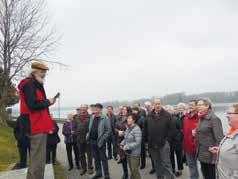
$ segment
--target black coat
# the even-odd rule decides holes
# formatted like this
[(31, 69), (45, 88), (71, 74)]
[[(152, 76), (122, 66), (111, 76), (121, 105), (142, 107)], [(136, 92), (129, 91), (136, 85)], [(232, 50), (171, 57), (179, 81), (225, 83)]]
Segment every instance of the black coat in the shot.
[(159, 148), (164, 146), (164, 145), (167, 141), (170, 142), (175, 134), (176, 131), (174, 123), (172, 121), (172, 116), (166, 111), (162, 108), (159, 114), (156, 114), (154, 110), (148, 114), (147, 118), (145, 119), (144, 126), (144, 130), (143, 135), (144, 141), (148, 141), (148, 146), (152, 148)]
[(59, 128), (56, 122), (54, 120), (53, 122), (55, 127), (52, 134), (48, 133), (47, 136), (47, 146), (55, 145), (59, 143), (60, 141), (59, 135), (58, 134)]
[(24, 116), (26, 115), (22, 115), (17, 118), (16, 123), (14, 129), (14, 134), (16, 141), (17, 139), (18, 147), (25, 146), (29, 147), (30, 145), (29, 130), (30, 132), (29, 127), (29, 119), (28, 115)]
[(172, 115), (172, 125), (175, 126), (175, 130), (173, 135), (170, 141), (170, 146), (174, 149), (180, 149), (182, 148), (183, 136), (182, 129), (182, 125), (181, 121), (176, 115)]

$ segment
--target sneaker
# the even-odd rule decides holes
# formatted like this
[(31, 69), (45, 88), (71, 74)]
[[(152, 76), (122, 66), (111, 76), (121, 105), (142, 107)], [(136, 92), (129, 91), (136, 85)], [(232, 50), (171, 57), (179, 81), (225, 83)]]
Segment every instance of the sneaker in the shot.
[(175, 174), (176, 177), (180, 177), (182, 175), (182, 171), (177, 171)]
[(80, 169), (80, 174), (81, 176), (85, 174), (87, 171), (86, 169)]

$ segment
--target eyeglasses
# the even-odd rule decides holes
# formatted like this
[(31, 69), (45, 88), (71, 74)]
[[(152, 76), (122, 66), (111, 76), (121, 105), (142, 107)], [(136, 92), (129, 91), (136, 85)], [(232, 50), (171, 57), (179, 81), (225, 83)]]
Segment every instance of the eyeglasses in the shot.
[(238, 113), (227, 112), (227, 115), (238, 114)]

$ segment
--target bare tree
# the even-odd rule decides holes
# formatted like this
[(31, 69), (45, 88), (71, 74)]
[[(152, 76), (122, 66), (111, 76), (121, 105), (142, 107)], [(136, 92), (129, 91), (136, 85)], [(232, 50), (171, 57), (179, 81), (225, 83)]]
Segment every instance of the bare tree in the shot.
[(6, 115), (3, 114), (6, 109), (8, 103), (6, 98), (12, 81), (23, 74), (25, 65), (29, 64), (33, 58), (46, 58), (52, 50), (54, 50), (56, 44), (59, 39), (59, 37), (54, 29), (50, 25), (45, 10), (45, 0), (0, 0), (0, 68), (2, 68), (2, 71), (0, 79), (1, 80), (0, 91), (0, 123), (5, 125), (6, 121)]

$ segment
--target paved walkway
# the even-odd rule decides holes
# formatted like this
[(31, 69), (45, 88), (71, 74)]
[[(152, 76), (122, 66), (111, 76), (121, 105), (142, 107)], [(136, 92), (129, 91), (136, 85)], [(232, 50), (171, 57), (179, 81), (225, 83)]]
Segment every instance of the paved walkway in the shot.
[[(27, 169), (22, 169), (18, 170), (14, 170), (12, 171), (2, 172), (0, 174), (0, 179), (26, 179)], [(53, 168), (51, 164), (47, 165), (46, 164), (45, 170), (45, 174), (44, 179), (54, 179), (54, 177)]]
[[(62, 133), (62, 124), (59, 124), (59, 129), (60, 127), (59, 134), (61, 139), (61, 143), (58, 145), (57, 152), (57, 158), (60, 163), (67, 169), (68, 169), (68, 165), (64, 140)], [(112, 160), (109, 161), (110, 174), (111, 178), (114, 179), (121, 179), (123, 173), (121, 165), (118, 165), (116, 161)], [(144, 170), (140, 170), (142, 179), (156, 179), (156, 176), (154, 175), (150, 175), (149, 172), (151, 169), (151, 163), (149, 158), (147, 158), (147, 162), (146, 167)], [(88, 179), (92, 176), (87, 175), (81, 176), (80, 177), (79, 170), (75, 169), (69, 172), (67, 170), (67, 174), (68, 178), (66, 179)], [(189, 179), (188, 168), (189, 167), (185, 166), (185, 170), (183, 171), (183, 175), (177, 179)]]

